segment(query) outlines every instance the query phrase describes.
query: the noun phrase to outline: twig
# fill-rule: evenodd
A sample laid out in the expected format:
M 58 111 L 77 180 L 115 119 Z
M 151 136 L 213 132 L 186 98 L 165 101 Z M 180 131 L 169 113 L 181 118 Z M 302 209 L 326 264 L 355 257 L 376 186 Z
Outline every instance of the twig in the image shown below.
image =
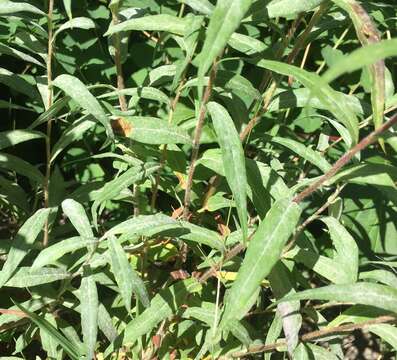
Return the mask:
M 363 139 L 356 145 L 342 156 L 332 167 L 332 168 L 315 182 L 306 189 L 296 196 L 293 200 L 294 202 L 299 203 L 316 191 L 327 181 L 330 179 L 356 155 L 356 154 L 364 149 L 371 144 L 375 142 L 380 135 L 386 131 L 396 123 L 397 123 L 397 113 L 394 116 L 377 129 L 375 130 Z
M 326 328 L 319 330 L 314 331 L 304 334 L 300 339 L 301 341 L 306 342 L 318 339 L 332 334 L 344 332 L 351 332 L 357 330 L 362 330 L 371 325 L 395 322 L 397 321 L 397 317 L 390 315 L 384 315 L 371 320 L 357 324 L 350 324 L 338 326 L 330 328 Z M 285 346 L 286 344 L 285 340 L 279 340 L 281 341 L 272 344 L 255 346 L 249 347 L 246 351 L 242 351 L 236 352 L 231 354 L 231 356 L 236 358 L 252 354 L 266 352 L 274 350 L 281 346 Z
M 53 16 L 54 0 L 49 0 L 48 9 L 47 22 L 48 20 L 48 38 L 47 59 L 46 63 L 47 81 L 47 93 L 48 91 L 47 99 L 46 110 L 50 108 L 53 102 L 52 77 L 52 68 L 53 46 Z M 46 170 L 44 182 L 44 207 L 47 208 L 49 207 L 49 184 L 51 172 L 51 141 L 52 123 L 53 119 L 52 118 L 47 121 L 46 141 L 45 139 L 46 147 Z M 49 222 L 48 217 L 45 222 L 44 228 L 43 247 L 45 247 L 48 245 L 49 237 Z
M 291 240 L 286 246 L 283 252 L 285 253 L 291 249 L 291 248 L 302 232 L 306 227 L 320 216 L 333 202 L 338 196 L 345 186 L 343 184 L 342 186 L 337 188 L 336 190 L 319 209 L 302 223 L 296 230 L 294 235 Z
M 186 221 L 189 214 L 189 210 L 191 199 L 191 193 L 195 169 L 198 156 L 202 131 L 206 114 L 207 107 L 206 106 L 210 98 L 212 91 L 213 84 L 215 80 L 217 68 L 217 64 L 215 61 L 212 67 L 208 84 L 205 90 L 199 112 L 199 116 L 197 124 L 195 130 L 193 142 L 192 147 L 192 153 L 185 192 L 184 203 L 183 217 Z

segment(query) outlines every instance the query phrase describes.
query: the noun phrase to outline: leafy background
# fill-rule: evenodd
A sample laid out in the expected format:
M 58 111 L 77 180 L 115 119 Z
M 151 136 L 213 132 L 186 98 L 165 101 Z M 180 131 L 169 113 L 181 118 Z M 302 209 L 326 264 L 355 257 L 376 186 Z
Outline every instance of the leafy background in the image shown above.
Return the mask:
M 0 151 L 1 270 L 0 275 L 0 354 L 17 358 L 54 358 L 207 359 L 252 358 L 341 359 L 348 356 L 345 345 L 348 334 L 370 333 L 373 352 L 392 359 L 397 348 L 396 311 L 397 200 L 396 137 L 393 128 L 397 98 L 395 90 L 397 43 L 396 34 L 397 13 L 394 1 L 316 0 L 209 0 L 16 1 L 0 0 Z M 355 358 L 372 358 L 359 349 Z

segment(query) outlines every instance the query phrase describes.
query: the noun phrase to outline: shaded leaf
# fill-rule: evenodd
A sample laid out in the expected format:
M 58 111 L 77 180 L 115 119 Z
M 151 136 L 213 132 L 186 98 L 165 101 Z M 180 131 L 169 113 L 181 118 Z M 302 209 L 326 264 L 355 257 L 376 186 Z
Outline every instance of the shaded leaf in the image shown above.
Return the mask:
M 35 139 L 44 138 L 46 138 L 44 134 L 38 131 L 22 130 L 9 130 L 11 131 L 6 131 L 0 132 L 0 149 L 2 149 L 27 141 Z
M 12 275 L 24 258 L 31 250 L 31 246 L 34 242 L 41 231 L 50 213 L 50 209 L 40 209 L 25 222 L 19 230 L 12 243 L 12 246 L 9 252 L 5 263 L 0 274 L 0 288 L 10 279 Z
M 210 102 L 207 106 L 209 112 L 211 116 L 219 144 L 222 151 L 222 158 L 224 166 L 226 178 L 231 189 L 235 200 L 240 221 L 243 232 L 243 237 L 245 241 L 247 239 L 248 227 L 247 220 L 248 216 L 247 211 L 247 182 L 244 153 L 241 142 L 233 121 L 224 107 L 214 102 Z

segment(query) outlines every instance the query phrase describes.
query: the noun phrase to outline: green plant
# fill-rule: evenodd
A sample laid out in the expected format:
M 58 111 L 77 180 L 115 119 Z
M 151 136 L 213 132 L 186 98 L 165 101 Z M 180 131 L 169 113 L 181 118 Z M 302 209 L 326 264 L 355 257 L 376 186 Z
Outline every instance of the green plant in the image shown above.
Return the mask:
M 397 96 L 395 88 L 397 46 L 396 27 L 397 11 L 393 1 L 317 0 L 180 0 L 16 1 L 0 0 L 0 70 L 2 129 L 0 133 L 0 192 L 2 269 L 0 273 L 0 321 L 1 355 L 56 358 L 202 359 L 256 358 L 343 359 L 342 340 L 350 332 L 364 328 L 374 335 L 383 355 L 397 350 L 397 330 L 394 326 L 397 310 L 396 244 L 397 232 L 397 139 L 393 127 L 397 121 Z

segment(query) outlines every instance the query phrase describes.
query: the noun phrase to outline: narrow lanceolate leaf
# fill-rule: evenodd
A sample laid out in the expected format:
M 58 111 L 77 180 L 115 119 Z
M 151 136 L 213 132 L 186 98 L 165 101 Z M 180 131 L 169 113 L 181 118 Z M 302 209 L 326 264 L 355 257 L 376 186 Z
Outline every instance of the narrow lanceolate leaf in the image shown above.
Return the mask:
M 50 209 L 42 209 L 37 211 L 34 215 L 29 218 L 19 230 L 12 243 L 12 246 L 9 252 L 5 263 L 0 274 L 0 288 L 10 279 L 12 275 L 24 258 L 30 251 L 32 245 L 43 228 L 45 222 L 49 215 Z
M 210 15 L 212 13 L 214 6 L 207 0 L 178 0 L 178 2 L 186 4 L 194 10 L 198 12 L 206 15 Z
M 362 45 L 366 46 L 379 43 L 381 39 L 381 35 L 371 18 L 361 4 L 355 0 L 337 0 L 334 2 L 346 10 L 351 18 L 355 27 L 357 35 Z M 373 121 L 376 129 L 378 129 L 383 123 L 385 104 L 385 64 L 382 58 L 369 66 L 371 77 L 371 99 L 373 114 Z M 384 142 L 381 138 L 379 142 L 384 149 Z
M 186 28 L 187 23 L 186 19 L 166 14 L 160 14 L 156 15 L 151 15 L 138 18 L 134 18 L 120 23 L 116 25 L 111 25 L 108 30 L 104 35 L 107 36 L 123 31 L 129 31 L 133 30 L 138 31 L 163 31 L 172 33 L 178 35 L 184 35 Z
M 99 96 L 99 98 L 117 97 L 120 95 L 130 96 L 134 97 L 141 98 L 158 101 L 165 104 L 169 104 L 169 99 L 167 95 L 162 91 L 156 88 L 147 86 L 145 87 L 127 88 L 125 89 L 112 91 Z
M 397 350 L 397 329 L 394 325 L 388 324 L 375 324 L 377 325 L 372 325 L 368 327 L 369 331 L 375 334 L 385 341 L 389 343 L 394 349 L 395 350 Z
M 349 103 L 345 99 L 342 94 L 335 91 L 328 85 L 319 86 L 321 83 L 321 77 L 315 74 L 291 65 L 275 61 L 262 59 L 257 62 L 256 65 L 287 76 L 293 76 L 307 88 L 311 90 L 313 97 L 316 97 L 323 103 L 327 110 L 333 114 L 339 122 L 345 125 L 351 135 L 355 144 L 357 142 L 359 133 L 358 126 L 358 121 L 356 116 Z
M 14 302 L 17 307 L 25 313 L 30 319 L 34 323 L 39 327 L 40 331 L 46 332 L 50 337 L 60 345 L 63 349 L 73 360 L 77 360 L 81 358 L 81 354 L 79 353 L 79 349 L 70 341 L 64 336 L 51 324 L 48 321 L 32 312 L 27 309 L 20 304 Z
M 245 305 L 261 283 L 264 278 L 268 276 L 273 267 L 280 258 L 283 247 L 293 232 L 300 217 L 301 210 L 298 205 L 288 198 L 276 201 L 260 224 L 255 234 L 250 242 L 243 262 L 238 272 L 237 277 L 231 289 L 225 305 L 225 310 L 222 321 L 225 326 L 232 319 L 239 319 L 245 315 L 242 309 L 245 309 Z
M 53 264 L 64 255 L 86 247 L 95 244 L 95 240 L 91 239 L 83 238 L 78 236 L 63 240 L 55 244 L 45 248 L 41 251 L 34 261 L 31 267 L 31 271 L 35 271 L 47 265 Z
M 162 321 L 178 311 L 184 303 L 188 294 L 197 291 L 200 287 L 200 286 L 195 279 L 188 279 L 182 282 L 179 282 L 163 290 L 152 299 L 150 306 L 142 313 L 127 324 L 125 331 L 123 342 L 124 345 L 131 345 L 142 335 L 150 334 L 153 329 Z
M 86 359 L 93 359 L 96 344 L 98 327 L 98 295 L 96 286 L 93 275 L 87 274 L 82 278 L 80 288 L 81 317 L 81 324 L 83 336 L 84 343 L 86 350 Z
M 299 13 L 308 11 L 313 9 L 320 5 L 320 4 L 326 0 L 274 0 L 266 5 L 266 10 L 268 18 L 283 17 L 289 17 Z
M 235 200 L 239 217 L 244 239 L 247 239 L 248 226 L 247 222 L 248 218 L 247 211 L 247 182 L 244 153 L 241 142 L 233 121 L 227 111 L 224 107 L 214 102 L 210 102 L 207 107 L 212 119 L 222 153 L 223 160 L 226 178 L 231 189 Z
M 55 144 L 52 149 L 51 158 L 51 162 L 53 162 L 59 154 L 63 151 L 72 143 L 83 136 L 84 134 L 96 124 L 95 119 L 91 115 L 87 115 L 82 118 L 77 120 L 68 128 L 63 132 L 59 140 Z
M 176 229 L 180 229 L 182 228 L 179 222 L 172 218 L 163 214 L 159 213 L 154 215 L 142 215 L 134 217 L 123 222 L 115 226 L 106 232 L 101 239 L 104 239 L 114 235 L 133 236 L 131 235 L 147 236 L 151 236 L 163 231 Z
M 3 54 L 18 58 L 27 62 L 31 62 L 32 63 L 39 66 L 44 67 L 44 65 L 35 58 L 29 55 L 18 50 L 8 46 L 0 43 L 0 55 Z
M 184 229 L 189 230 L 187 233 L 183 233 L 180 237 L 181 239 L 190 241 L 205 245 L 218 250 L 222 252 L 225 251 L 225 246 L 221 236 L 216 232 L 208 229 L 185 221 L 180 222 Z
M 123 117 L 124 122 L 125 124 L 124 135 L 132 139 L 145 144 L 191 144 L 191 139 L 188 133 L 175 125 L 170 124 L 166 121 L 158 118 L 150 117 L 132 116 L 134 117 Z
M 128 312 L 131 310 L 131 301 L 132 293 L 133 291 L 146 308 L 150 305 L 149 297 L 144 284 L 142 280 L 136 272 L 132 268 L 122 247 L 118 241 L 114 236 L 109 236 L 109 245 L 111 264 L 112 271 L 115 277 L 121 295 L 123 299 Z
M 53 36 L 54 42 L 56 37 L 60 32 L 61 32 L 68 29 L 78 28 L 83 29 L 88 29 L 95 28 L 95 24 L 91 19 L 84 17 L 78 17 L 69 20 L 61 25 L 54 34 L 54 38 Z
M 4 168 L 11 171 L 14 171 L 20 175 L 25 176 L 34 182 L 41 184 L 44 182 L 44 177 L 40 171 L 34 166 L 22 159 L 16 156 L 6 153 L 0 153 L 0 168 Z
M 64 7 L 69 19 L 71 20 L 72 18 L 72 0 L 63 0 Z
M 95 237 L 94 236 L 89 220 L 87 216 L 84 208 L 81 204 L 76 201 L 72 199 L 67 199 L 62 202 L 62 208 L 64 212 L 71 222 L 77 231 L 83 238 L 87 238 L 91 239 Z
M 215 8 L 212 13 L 208 27 L 206 32 L 206 36 L 202 51 L 198 56 L 197 60 L 199 64 L 199 78 L 202 78 L 210 68 L 213 62 L 225 47 L 230 37 L 239 26 L 241 21 L 250 7 L 253 0 L 218 0 Z
M 333 259 L 337 262 L 339 267 L 343 268 L 344 278 L 339 280 L 338 283 L 353 283 L 357 281 L 359 261 L 358 248 L 354 239 L 340 222 L 336 218 L 331 217 L 320 218 L 328 227 L 336 252 Z
M 4 286 L 22 288 L 35 286 L 52 282 L 68 278 L 72 275 L 71 274 L 62 269 L 56 268 L 42 268 L 38 270 L 32 271 L 30 267 L 20 267 L 13 275 L 5 284 Z
M 45 138 L 44 134 L 38 131 L 22 130 L 9 130 L 11 131 L 6 131 L 0 132 L 0 149 L 2 149 L 27 141 L 36 139 Z
M 1 1 L 0 11 L 0 15 L 13 14 L 13 13 L 24 12 L 29 12 L 41 15 L 45 15 L 45 13 L 36 7 L 32 5 L 27 2 L 14 2 L 6 0 L 2 0 L 4 1 Z
M 53 80 L 53 85 L 61 89 L 86 111 L 92 115 L 105 127 L 107 134 L 110 138 L 113 138 L 113 134 L 108 117 L 106 115 L 100 104 L 92 94 L 88 90 L 84 84 L 77 78 L 73 76 L 66 74 L 62 74 Z
M 270 140 L 273 142 L 284 146 L 311 163 L 316 166 L 325 173 L 330 170 L 331 166 L 328 162 L 323 156 L 322 154 L 308 147 L 301 143 L 291 139 L 279 137 L 274 137 Z
M 369 305 L 396 313 L 397 313 L 397 289 L 393 288 L 389 286 L 365 282 L 360 282 L 352 284 L 331 285 L 314 289 L 307 290 L 291 295 L 286 296 L 280 301 L 303 300 L 322 300 L 333 301 L 350 302 L 365 305 Z

